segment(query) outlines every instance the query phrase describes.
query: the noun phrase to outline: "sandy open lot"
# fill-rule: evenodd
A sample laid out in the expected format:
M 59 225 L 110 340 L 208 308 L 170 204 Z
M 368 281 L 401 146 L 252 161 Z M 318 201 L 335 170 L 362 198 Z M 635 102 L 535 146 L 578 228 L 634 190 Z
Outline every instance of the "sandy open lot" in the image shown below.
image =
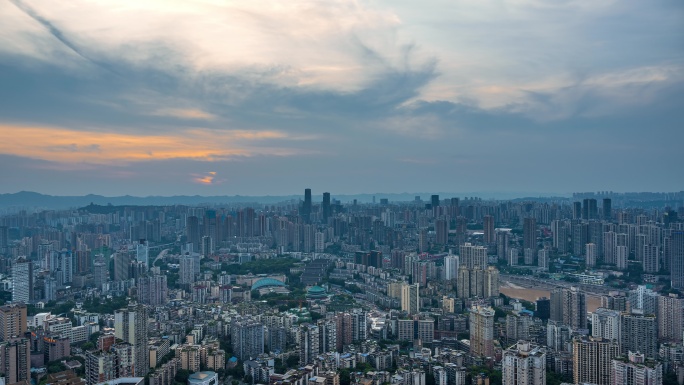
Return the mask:
M 506 282 L 504 285 L 503 281 L 499 291 L 509 297 L 528 301 L 534 303 L 538 297 L 544 297 L 550 298 L 550 291 L 542 289 L 530 289 L 521 287 L 517 285 Z M 600 297 L 587 294 L 587 312 L 594 312 L 600 305 Z

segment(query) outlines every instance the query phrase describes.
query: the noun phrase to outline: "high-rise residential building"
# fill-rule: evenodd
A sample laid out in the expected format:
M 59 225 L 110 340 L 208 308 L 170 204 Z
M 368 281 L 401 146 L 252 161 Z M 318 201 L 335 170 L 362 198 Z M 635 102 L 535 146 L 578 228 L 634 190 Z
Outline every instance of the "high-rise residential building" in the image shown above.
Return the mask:
M 166 304 L 168 300 L 168 292 L 167 279 L 166 275 L 152 275 L 150 276 L 145 276 L 138 279 L 136 284 L 138 301 L 143 304 L 151 306 L 162 306 Z
M 321 319 L 317 321 L 317 325 L 319 330 L 319 347 L 320 353 L 335 352 L 337 349 L 337 344 L 336 340 L 337 336 L 336 324 L 335 320 L 331 319 Z
M 181 256 L 179 259 L 179 283 L 184 284 L 190 284 L 194 283 L 197 276 L 200 272 L 200 258 L 199 254 L 195 253 L 191 253 Z
M 484 242 L 488 244 L 492 244 L 496 242 L 495 223 L 494 217 L 491 215 L 485 215 L 483 218 L 483 222 Z
M 147 308 L 141 304 L 131 303 L 125 308 L 115 311 L 115 337 L 133 346 L 133 356 L 135 364 L 135 369 L 134 376 L 145 376 L 149 370 L 148 335 L 148 315 Z
M 465 243 L 459 247 L 460 253 L 460 265 L 468 268 L 472 268 L 476 266 L 486 270 L 488 260 L 487 255 L 487 247 L 473 245 L 470 243 Z
M 9 227 L 7 226 L 0 226 L 0 255 L 4 255 L 8 254 L 9 250 Z
M 6 383 L 11 384 L 15 384 L 19 382 L 26 381 L 30 382 L 31 378 L 31 374 L 30 369 L 31 365 L 30 360 L 31 356 L 30 351 L 30 341 L 25 338 L 13 338 L 0 344 L 0 369 L 4 375 Z
M 620 245 L 615 247 L 615 262 L 617 269 L 622 270 L 623 270 L 627 269 L 628 263 L 628 254 L 629 252 L 628 247 L 623 245 Z
M 231 335 L 233 351 L 236 357 L 241 360 L 246 360 L 255 357 L 264 352 L 264 325 L 252 319 L 244 319 L 242 320 L 234 321 L 231 327 Z
M 459 256 L 453 255 L 449 255 L 444 258 L 444 280 L 453 280 L 457 279 L 458 275 L 459 265 Z
M 544 349 L 539 346 L 526 341 L 520 341 L 515 345 L 504 351 L 502 362 L 502 385 L 546 385 L 546 355 Z
M 114 263 L 114 281 L 121 281 L 129 279 L 129 272 L 130 258 L 128 254 L 125 250 L 121 250 L 113 255 Z
M 612 310 L 616 310 L 620 312 L 627 311 L 627 297 L 626 297 L 618 292 L 610 292 L 609 295 L 601 297 L 601 307 Z
M 448 241 L 448 231 L 449 225 L 446 219 L 440 218 L 435 221 L 436 243 L 440 245 L 446 245 Z
M 585 246 L 585 263 L 587 268 L 591 268 L 596 266 L 597 258 L 597 248 L 596 244 L 592 243 L 587 243 Z
M 645 314 L 656 314 L 658 303 L 658 293 L 650 289 L 643 285 L 639 285 L 636 289 L 629 291 L 628 296 L 628 301 L 630 310 L 638 310 Z
M 32 301 L 34 296 L 33 289 L 34 291 L 33 262 L 23 257 L 19 257 L 15 262 L 12 271 L 12 300 L 15 302 L 21 302 L 28 303 Z
M 535 218 L 531 217 L 526 217 L 528 218 L 524 218 L 523 227 L 523 249 L 531 249 L 536 251 L 537 247 L 537 237 L 536 235 L 537 231 L 536 226 L 536 222 Z
M 658 327 L 658 336 L 660 340 L 670 342 L 681 343 L 684 332 L 684 299 L 674 294 L 671 294 L 667 296 L 659 296 L 658 299 L 657 313 Z
M 671 230 L 670 235 L 667 240 L 668 254 L 668 259 L 670 263 L 671 286 L 676 289 L 684 289 L 684 230 L 679 229 L 677 230 Z
M 652 244 L 644 244 L 642 247 L 643 252 L 642 257 L 643 271 L 646 273 L 658 273 L 660 270 L 660 247 L 656 245 Z
M 419 294 L 419 286 L 418 282 L 413 284 L 407 284 L 403 285 L 401 291 L 401 307 L 402 311 L 406 311 L 410 314 L 415 314 L 419 312 L 420 301 Z
M 556 288 L 551 293 L 551 319 L 562 323 L 569 326 L 574 329 L 587 329 L 586 295 L 579 288 L 571 287 L 570 289 L 564 288 Z
M 646 315 L 637 310 L 634 310 L 630 313 L 622 313 L 620 319 L 620 340 L 621 354 L 625 355 L 630 351 L 638 351 L 653 359 L 657 358 L 658 350 L 658 340 L 657 321 L 654 314 Z
M 582 219 L 582 202 L 573 202 L 573 220 L 577 220 Z
M 481 267 L 468 268 L 461 265 L 458 271 L 457 286 L 457 294 L 459 298 L 471 298 L 475 297 L 484 298 L 495 297 L 499 295 L 499 270 L 495 266 L 490 266 L 483 270 Z
M 136 247 L 136 259 L 138 263 L 143 263 L 146 268 L 149 269 L 149 247 L 148 243 L 146 239 L 140 239 Z
M 85 377 L 87 385 L 94 385 L 118 378 L 117 357 L 114 352 L 107 352 L 100 350 L 86 351 L 85 368 Z
M 547 321 L 550 317 L 550 312 L 551 306 L 550 299 L 546 297 L 541 297 L 536 299 L 535 304 L 535 310 L 534 315 L 544 321 Z
M 313 363 L 315 358 L 320 352 L 320 347 L 319 345 L 320 339 L 319 335 L 320 331 L 318 326 L 313 324 L 302 324 L 298 331 L 298 346 L 300 362 L 300 365 L 305 365 Z
M 0 306 L 0 341 L 7 341 L 13 338 L 19 337 L 23 337 L 27 329 L 27 308 L 25 304 L 21 303 Z
M 612 364 L 612 360 L 620 355 L 619 344 L 615 341 L 594 337 L 580 336 L 573 339 L 573 379 L 575 384 L 580 384 L 587 383 L 599 385 L 610 385 L 610 380 Z
M 491 307 L 479 306 L 473 306 L 470 310 L 470 353 L 475 356 L 484 357 L 493 357 L 494 351 L 494 311 Z
M 661 385 L 663 382 L 663 371 L 662 364 L 654 360 L 647 360 L 643 354 L 631 352 L 624 358 L 612 360 L 611 369 L 611 385 Z
M 599 308 L 593 312 L 591 317 L 592 323 L 592 336 L 595 337 L 619 341 L 620 339 L 620 313 L 619 311 L 602 308 Z
M 539 249 L 537 253 L 537 266 L 541 269 L 545 271 L 549 269 L 549 250 L 547 249 Z

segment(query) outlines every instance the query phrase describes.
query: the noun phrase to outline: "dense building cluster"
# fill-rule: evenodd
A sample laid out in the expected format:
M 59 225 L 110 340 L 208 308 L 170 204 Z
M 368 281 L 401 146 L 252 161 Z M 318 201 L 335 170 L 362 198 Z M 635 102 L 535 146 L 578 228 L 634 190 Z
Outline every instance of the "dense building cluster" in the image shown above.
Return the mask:
M 490 201 L 472 197 L 442 199 L 437 195 L 406 202 L 340 202 L 324 192 L 319 202 L 307 188 L 303 199 L 273 204 L 243 204 L 195 206 L 88 206 L 64 211 L 21 207 L 3 209 L 0 222 L 0 370 L 7 384 L 46 380 L 66 385 L 127 384 L 173 385 L 177 383 L 212 385 L 228 380 L 240 383 L 278 385 L 425 385 L 586 383 L 599 385 L 684 383 L 684 251 L 683 194 L 643 194 L 583 193 L 567 198 Z

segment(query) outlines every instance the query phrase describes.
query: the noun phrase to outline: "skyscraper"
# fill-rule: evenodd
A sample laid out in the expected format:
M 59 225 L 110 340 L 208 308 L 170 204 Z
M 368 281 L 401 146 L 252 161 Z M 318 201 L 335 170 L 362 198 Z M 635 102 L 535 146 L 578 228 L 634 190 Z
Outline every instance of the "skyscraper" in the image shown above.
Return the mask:
M 30 303 L 33 299 L 34 280 L 33 275 L 33 265 L 32 261 L 28 260 L 24 257 L 20 257 L 16 260 L 12 270 L 12 300 L 16 302 Z
M 610 198 L 604 198 L 603 201 L 603 219 L 607 221 L 613 220 L 612 219 L 612 202 Z
M 136 247 L 136 258 L 137 262 L 143 263 L 147 270 L 149 268 L 149 249 L 148 242 L 144 239 L 140 239 Z
M 475 356 L 484 357 L 492 357 L 494 353 L 494 346 L 493 342 L 494 338 L 494 311 L 491 307 L 479 306 L 473 306 L 470 310 L 470 353 Z
M 444 280 L 450 280 L 457 279 L 459 266 L 459 256 L 453 255 L 449 255 L 444 258 Z
M 495 225 L 494 217 L 491 215 L 484 215 L 483 221 L 484 243 L 491 244 L 496 242 Z
M 433 210 L 440 206 L 440 202 L 439 195 L 432 195 L 431 198 L 431 206 Z
M 436 243 L 440 245 L 446 245 L 448 241 L 448 223 L 446 219 L 440 218 L 435 221 Z
M 613 359 L 620 355 L 618 342 L 600 338 L 581 336 L 573 339 L 573 379 L 575 384 L 589 383 L 599 385 L 610 385 L 610 379 L 612 363 Z
M 264 352 L 264 326 L 255 320 L 249 319 L 244 319 L 242 320 L 234 321 L 231 327 L 231 336 L 233 351 L 236 357 L 241 360 L 246 360 L 251 358 L 249 357 L 256 357 Z
M 200 246 L 200 227 L 199 218 L 196 216 L 189 216 L 186 220 L 186 235 L 188 243 L 192 244 L 192 251 L 199 252 Z
M 532 249 L 536 251 L 537 247 L 536 226 L 536 222 L 535 218 L 529 217 L 524 218 L 523 229 L 523 249 Z
M 331 199 L 330 193 L 328 192 L 324 192 L 323 195 L 323 199 L 321 209 L 322 207 L 322 215 L 323 223 L 327 225 L 328 218 L 330 218 L 332 214 Z
M 460 264 L 468 268 L 472 268 L 476 266 L 486 270 L 488 260 L 487 255 L 487 250 L 485 247 L 472 245 L 471 243 L 466 243 L 459 247 L 460 251 Z
M 671 286 L 676 289 L 684 289 L 684 230 L 671 230 L 668 242 L 668 247 L 670 266 L 671 282 Z
M 620 319 L 620 334 L 621 338 L 620 345 L 622 355 L 626 355 L 630 351 L 639 351 L 649 358 L 656 359 L 658 352 L 658 342 L 657 321 L 654 314 L 646 315 L 639 311 L 632 311 L 632 313 L 622 313 Z
M 309 222 L 312 209 L 312 199 L 311 190 L 312 189 L 309 188 L 305 189 L 305 193 L 304 202 L 303 202 L 301 215 L 305 222 Z
M 502 362 L 502 385 L 546 385 L 546 355 L 544 349 L 527 341 L 520 341 L 515 345 L 504 351 Z
M 406 311 L 410 314 L 415 314 L 419 312 L 420 299 L 419 298 L 419 286 L 418 282 L 413 284 L 406 284 L 402 286 L 401 299 L 401 307 L 402 311 Z
M 166 304 L 168 299 L 168 292 L 167 279 L 166 275 L 153 275 L 149 276 L 145 276 L 138 279 L 136 284 L 137 288 L 138 301 L 143 304 L 151 306 L 162 306 Z
M 306 365 L 314 362 L 314 358 L 320 353 L 319 338 L 319 326 L 309 323 L 300 325 L 298 336 L 299 361 L 301 365 Z
M 618 311 L 603 308 L 599 308 L 592 313 L 592 337 L 605 338 L 605 339 L 619 341 L 620 337 L 620 312 Z
M 556 288 L 551 293 L 551 319 L 562 323 L 576 329 L 587 329 L 586 297 L 584 292 L 574 286 L 569 289 L 565 288 Z
M 682 342 L 684 331 L 684 299 L 674 294 L 671 294 L 667 296 L 658 296 L 658 304 L 657 309 L 658 313 L 657 317 L 658 323 L 658 336 L 660 340 L 678 343 Z
M 148 313 L 146 307 L 140 304 L 130 303 L 128 307 L 115 311 L 115 336 L 124 342 L 130 344 L 133 348 L 135 367 L 134 376 L 145 376 L 149 369 L 148 336 Z

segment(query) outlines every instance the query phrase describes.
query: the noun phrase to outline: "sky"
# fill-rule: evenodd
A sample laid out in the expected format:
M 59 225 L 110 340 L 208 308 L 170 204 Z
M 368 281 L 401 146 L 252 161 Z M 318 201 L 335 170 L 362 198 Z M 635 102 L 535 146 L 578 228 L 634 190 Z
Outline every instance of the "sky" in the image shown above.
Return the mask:
M 0 193 L 32 191 L 56 195 L 300 195 L 305 187 L 336 194 L 447 191 L 557 194 L 584 191 L 684 191 L 684 3 L 680 0 L 474 0 L 282 1 L 154 0 L 82 1 L 0 0 Z

